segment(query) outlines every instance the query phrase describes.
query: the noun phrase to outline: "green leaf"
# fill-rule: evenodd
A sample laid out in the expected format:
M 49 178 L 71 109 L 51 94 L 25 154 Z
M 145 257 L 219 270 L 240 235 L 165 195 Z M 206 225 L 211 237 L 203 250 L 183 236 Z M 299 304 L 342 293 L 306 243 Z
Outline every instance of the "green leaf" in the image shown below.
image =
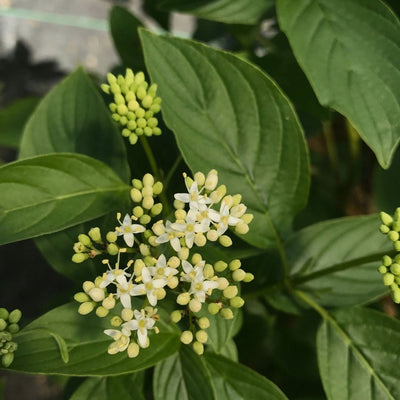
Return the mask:
M 377 270 L 382 256 L 392 251 L 392 246 L 385 236 L 379 232 L 380 220 L 376 214 L 370 216 L 350 217 L 331 220 L 316 224 L 303 229 L 291 236 L 285 245 L 292 280 L 297 287 L 312 294 L 319 304 L 334 306 L 347 306 L 367 302 L 383 294 L 386 290 L 382 283 L 381 277 Z
M 204 356 L 208 370 L 209 369 L 214 389 L 215 400 L 239 400 L 248 399 L 283 400 L 287 398 L 275 384 L 249 368 L 229 360 L 224 357 L 211 353 L 206 353 Z
M 27 123 L 21 142 L 19 158 L 25 158 L 43 154 L 58 152 L 75 152 L 84 154 L 102 161 L 114 169 L 124 181 L 128 181 L 130 174 L 126 156 L 126 151 L 122 136 L 110 118 L 110 114 L 100 95 L 85 72 L 79 68 L 49 92 L 39 105 Z
M 36 107 L 40 99 L 28 97 L 16 101 L 6 108 L 1 110 L 0 111 L 0 144 L 7 147 L 18 148 L 24 126 L 29 117 Z
M 395 400 L 400 398 L 400 388 L 398 384 L 400 377 L 400 372 L 398 366 L 398 356 L 400 352 L 400 322 L 375 311 L 361 308 L 352 308 L 335 312 L 333 316 L 323 321 L 317 336 L 318 361 L 322 381 L 328 400 L 348 400 L 352 399 L 373 400 Z
M 277 8 L 280 27 L 287 35 L 296 57 L 311 83 L 321 104 L 331 107 L 346 116 L 375 154 L 382 167 L 387 168 L 400 139 L 400 127 L 397 116 L 400 111 L 400 94 L 398 90 L 400 83 L 400 48 L 398 44 L 400 33 L 400 23 L 394 13 L 380 0 L 303 0 L 279 0 Z
M 138 34 L 138 28 L 143 26 L 141 22 L 137 18 L 124 8 L 119 6 L 115 6 L 111 9 L 109 17 L 110 29 L 113 41 L 122 61 L 125 66 L 130 67 L 136 72 L 141 71 L 145 68 L 142 51 Z
M 78 314 L 78 303 L 70 303 L 53 310 L 42 316 L 27 326 L 14 337 L 19 346 L 11 369 L 23 372 L 83 376 L 102 376 L 126 374 L 148 368 L 175 353 L 179 347 L 179 331 L 161 321 L 156 324 L 160 329 L 159 335 L 151 334 L 151 346 L 147 349 L 142 349 L 136 359 L 129 359 L 126 352 L 109 355 L 106 349 L 113 340 L 102 332 L 106 329 L 110 329 L 109 317 L 105 318 L 98 318 L 94 313 L 84 316 Z M 69 362 L 65 364 L 61 357 L 59 348 L 53 337 L 46 332 L 50 331 L 59 336 L 65 341 L 69 355 Z M 134 299 L 133 307 L 140 307 L 142 300 Z M 166 317 L 160 310 L 162 317 Z
M 196 354 L 187 346 L 181 346 L 181 351 L 177 353 L 161 363 L 156 365 L 153 380 L 153 388 L 155 400 L 159 400 L 188 399 L 193 400 L 214 399 L 213 392 L 208 373 L 201 358 Z
M 143 393 L 143 372 L 136 372 L 138 373 L 123 376 L 102 378 L 89 378 L 85 380 L 73 394 L 70 400 L 129 400 L 133 399 L 138 400 L 145 400 Z
M 206 347 L 206 351 L 208 351 L 216 353 L 221 355 L 235 362 L 238 362 L 238 349 L 234 340 L 230 338 L 230 340 L 226 342 L 224 346 L 219 350 L 221 351 L 215 351 L 213 350 L 213 346 L 208 346 Z
M 202 18 L 230 24 L 245 24 L 252 25 L 257 23 L 268 9 L 274 4 L 274 0 L 205 0 L 166 0 L 161 3 L 161 8 L 165 10 L 175 11 L 179 12 L 192 14 Z
M 250 226 L 250 232 L 242 238 L 257 247 L 266 248 L 280 243 L 279 234 L 285 235 L 290 228 L 293 217 L 306 203 L 309 186 L 309 162 L 303 134 L 292 106 L 276 85 L 263 73 L 252 65 L 228 53 L 222 52 L 192 41 L 163 36 L 157 36 L 146 31 L 140 32 L 144 48 L 145 58 L 152 80 L 158 84 L 163 103 L 163 115 L 167 124 L 174 132 L 185 160 L 192 170 L 207 172 L 213 168 L 218 170 L 220 182 L 227 185 L 229 193 L 241 193 L 249 211 L 256 216 Z
M 0 189 L 3 194 L 0 199 L 0 244 L 7 243 L 37 236 L 60 230 L 97 217 L 116 209 L 128 197 L 129 187 L 120 180 L 111 169 L 99 161 L 86 156 L 75 154 L 61 153 L 36 157 L 11 163 L 0 167 Z

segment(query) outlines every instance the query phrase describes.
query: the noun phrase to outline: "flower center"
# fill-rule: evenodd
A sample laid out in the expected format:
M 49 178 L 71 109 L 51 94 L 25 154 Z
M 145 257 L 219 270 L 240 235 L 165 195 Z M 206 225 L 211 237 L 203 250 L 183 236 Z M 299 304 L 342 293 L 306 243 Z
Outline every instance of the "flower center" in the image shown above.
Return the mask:
M 161 268 L 161 267 L 157 269 L 157 275 L 164 275 L 164 268 Z
M 147 282 L 145 285 L 146 290 L 149 291 L 153 289 L 153 285 L 152 282 Z
M 221 222 L 223 225 L 227 225 L 228 223 L 229 216 L 222 216 L 221 218 Z
M 139 320 L 138 324 L 139 328 L 143 328 L 142 329 L 146 327 L 147 321 L 143 319 L 142 319 L 140 320 Z
M 123 227 L 124 233 L 132 233 L 131 227 L 129 226 L 125 226 Z
M 194 230 L 194 225 L 192 224 L 187 224 L 186 229 L 187 232 L 193 232 Z
M 197 291 L 201 291 L 203 287 L 202 283 L 198 283 L 196 284 L 195 285 L 195 290 Z

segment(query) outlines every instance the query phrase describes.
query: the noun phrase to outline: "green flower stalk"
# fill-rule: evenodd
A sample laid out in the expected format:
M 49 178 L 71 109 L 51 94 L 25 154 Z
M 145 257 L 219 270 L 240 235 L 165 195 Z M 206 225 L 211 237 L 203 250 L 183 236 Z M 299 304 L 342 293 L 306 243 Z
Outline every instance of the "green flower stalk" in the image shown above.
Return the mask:
M 17 343 L 13 341 L 13 335 L 19 332 L 19 327 L 18 322 L 20 321 L 22 314 L 20 310 L 16 309 L 9 313 L 5 308 L 0 308 L 0 356 L 2 365 L 6 368 L 10 366 L 14 359 L 14 354 L 18 347 Z

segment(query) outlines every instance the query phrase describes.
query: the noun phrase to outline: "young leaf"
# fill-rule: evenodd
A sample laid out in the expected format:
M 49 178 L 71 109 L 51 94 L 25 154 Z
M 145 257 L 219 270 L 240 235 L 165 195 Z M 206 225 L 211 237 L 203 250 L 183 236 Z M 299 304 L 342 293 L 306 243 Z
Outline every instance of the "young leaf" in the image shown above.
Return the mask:
M 400 36 L 400 23 L 394 13 L 380 0 L 297 0 L 279 0 L 277 8 L 280 27 L 287 35 L 296 57 L 311 83 L 321 103 L 334 109 L 345 115 L 375 153 L 380 164 L 385 168 L 389 166 L 395 149 L 400 139 L 400 127 L 397 116 L 400 111 L 400 94 L 398 90 L 400 83 L 400 48 L 398 44 Z
M 249 368 L 229 360 L 223 357 L 207 351 L 204 356 L 205 361 L 211 377 L 214 389 L 214 400 L 231 400 L 254 399 L 283 400 L 288 399 L 277 386 L 270 381 Z
M 18 345 L 18 350 L 15 354 L 15 359 L 12 365 L 12 369 L 23 372 L 83 376 L 102 376 L 126 374 L 144 369 L 153 365 L 175 353 L 179 347 L 179 331 L 161 321 L 156 324 L 160 329 L 160 334 L 150 334 L 151 346 L 147 349 L 142 349 L 136 359 L 129 359 L 126 352 L 111 355 L 107 353 L 108 346 L 113 340 L 102 332 L 110 327 L 109 318 L 100 318 L 93 314 L 83 316 L 78 313 L 78 303 L 70 303 L 53 310 L 35 320 L 14 337 Z M 66 364 L 61 357 L 59 348 L 53 337 L 49 335 L 48 331 L 62 338 L 66 344 L 70 360 Z M 134 307 L 141 307 L 141 301 L 134 298 Z
M 146 63 L 153 81 L 157 82 L 163 102 L 163 113 L 166 123 L 173 131 L 186 162 L 193 171 L 208 171 L 212 168 L 217 168 L 221 182 L 227 185 L 229 192 L 242 194 L 244 202 L 255 216 L 248 234 L 242 238 L 257 247 L 264 248 L 277 245 L 280 241 L 279 235 L 288 232 L 293 217 L 306 203 L 309 185 L 309 169 L 308 156 L 302 131 L 292 106 L 276 85 L 256 67 L 234 56 L 192 41 L 163 36 L 158 36 L 142 30 L 140 34 L 143 43 Z
M 52 89 L 41 102 L 27 123 L 22 137 L 19 158 L 25 158 L 43 154 L 58 152 L 75 152 L 85 154 L 102 161 L 114 169 L 125 182 L 130 176 L 125 147 L 122 136 L 110 118 L 110 114 L 100 95 L 83 69 L 79 68 L 59 84 Z
M 136 72 L 141 71 L 145 68 L 142 51 L 138 34 L 138 28 L 143 26 L 141 22 L 125 8 L 119 6 L 115 6 L 111 9 L 109 17 L 110 29 L 113 41 L 122 61 L 125 66 L 130 67 Z
M 214 399 L 213 391 L 207 371 L 201 358 L 196 354 L 187 346 L 181 346 L 181 350 L 177 353 L 161 363 L 156 365 L 153 380 L 154 400 L 190 399 L 193 400 Z
M 347 306 L 367 302 L 381 295 L 385 292 L 381 277 L 377 272 L 381 257 L 392 250 L 392 246 L 385 236 L 379 232 L 380 218 L 376 215 L 366 216 L 341 218 L 316 224 L 301 230 L 290 237 L 285 245 L 291 276 L 294 284 L 303 290 L 313 295 L 320 304 L 332 306 Z
M 273 4 L 275 0 L 205 0 L 166 0 L 161 3 L 161 8 L 165 10 L 177 11 L 183 13 L 187 13 L 195 15 L 200 18 L 207 19 L 230 24 L 245 24 L 252 25 L 257 23 L 261 18 L 266 10 L 268 10 Z
M 73 394 L 70 400 L 129 400 L 133 399 L 138 400 L 145 400 L 143 393 L 143 372 L 138 372 L 136 373 L 117 377 L 95 378 L 89 378 L 85 380 Z
M 2 193 L 0 200 L 0 244 L 7 243 L 37 236 L 52 232 L 92 219 L 116 209 L 128 197 L 129 187 L 120 180 L 111 169 L 99 161 L 86 156 L 75 154 L 61 153 L 41 156 L 14 162 L 0 167 L 0 189 Z
M 319 368 L 323 384 L 328 400 L 345 400 L 352 399 L 375 400 L 395 400 L 400 398 L 400 389 L 398 384 L 400 373 L 397 362 L 400 351 L 400 322 L 376 311 L 360 308 L 352 308 L 335 312 L 330 318 L 324 320 L 318 331 L 317 342 Z

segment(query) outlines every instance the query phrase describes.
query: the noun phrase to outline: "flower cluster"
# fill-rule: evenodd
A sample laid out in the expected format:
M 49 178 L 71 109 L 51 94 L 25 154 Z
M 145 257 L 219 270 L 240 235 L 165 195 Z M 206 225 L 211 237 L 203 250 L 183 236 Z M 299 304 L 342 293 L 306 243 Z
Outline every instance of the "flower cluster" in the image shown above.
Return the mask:
M 14 333 L 15 335 L 19 330 L 18 323 L 22 315 L 20 310 L 17 309 L 9 313 L 5 308 L 0 308 L 0 353 L 2 365 L 6 367 L 10 366 L 14 359 L 14 352 L 17 350 L 18 344 L 12 341 Z
M 149 331 L 160 332 L 156 324 L 160 317 L 156 308 L 169 292 L 176 300 L 178 307 L 170 314 L 170 321 L 180 324 L 183 329 L 181 341 L 186 344 L 193 343 L 193 349 L 199 354 L 203 353 L 208 337 L 206 330 L 210 324 L 207 313 L 231 320 L 234 316 L 232 309 L 243 307 L 244 301 L 239 295 L 239 282 L 249 282 L 255 277 L 242 269 L 240 260 L 233 260 L 228 263 L 221 260 L 213 264 L 208 263 L 195 249 L 205 246 L 207 241 L 218 242 L 224 246 L 230 246 L 233 242 L 227 234 L 229 227 L 242 234 L 247 233 L 253 215 L 246 213 L 246 206 L 242 203 L 240 195 L 226 195 L 226 187 L 218 184 L 218 173 L 214 169 L 207 174 L 196 173 L 193 180 L 184 174 L 187 192 L 175 194 L 175 221 L 151 221 L 162 212 L 162 204 L 157 202 L 157 197 L 163 190 L 162 183 L 154 181 L 153 175 L 146 174 L 142 180 L 134 179 L 132 183 L 131 198 L 134 204 L 133 210 L 121 220 L 121 214 L 117 214 L 118 226 L 106 235 L 108 240 L 112 233 L 117 252 L 117 259 L 114 265 L 107 259 L 103 259 L 103 264 L 107 266 L 107 271 L 93 281 L 84 282 L 83 291 L 76 294 L 75 298 L 80 304 L 79 313 L 84 315 L 94 311 L 100 317 L 110 317 L 110 328 L 103 332 L 114 340 L 107 349 L 110 354 L 126 351 L 129 357 L 136 357 L 141 349 L 150 346 Z M 133 307 L 133 298 L 141 298 L 143 302 L 140 308 Z M 98 242 L 104 249 L 108 246 L 102 242 L 99 228 L 94 228 L 98 234 Z M 74 255 L 72 260 L 77 261 L 77 254 L 88 254 L 82 251 Z M 121 258 L 128 258 L 123 264 Z M 81 234 L 78 243 L 82 243 Z M 84 243 L 88 249 L 90 244 Z M 118 240 L 124 243 L 117 244 Z
M 386 254 L 382 259 L 382 265 L 377 269 L 382 275 L 384 285 L 390 287 L 392 294 L 393 302 L 400 304 L 400 253 L 393 258 Z M 400 252 L 400 208 L 397 208 L 393 217 L 384 212 L 380 213 L 382 224 L 380 227 L 380 231 L 387 236 L 392 243 L 396 252 Z
M 112 118 L 122 126 L 122 136 L 129 138 L 130 144 L 134 144 L 138 141 L 138 136 L 144 135 L 149 136 L 161 134 L 161 130 L 158 126 L 158 120 L 153 116 L 160 111 L 161 98 L 156 96 L 157 88 L 157 84 L 148 85 L 143 72 L 133 73 L 132 69 L 127 69 L 125 76 L 119 75 L 117 77 L 110 73 L 107 76 L 109 84 L 102 84 L 101 87 L 105 93 L 113 95 L 113 101 L 108 105 L 112 113 Z

